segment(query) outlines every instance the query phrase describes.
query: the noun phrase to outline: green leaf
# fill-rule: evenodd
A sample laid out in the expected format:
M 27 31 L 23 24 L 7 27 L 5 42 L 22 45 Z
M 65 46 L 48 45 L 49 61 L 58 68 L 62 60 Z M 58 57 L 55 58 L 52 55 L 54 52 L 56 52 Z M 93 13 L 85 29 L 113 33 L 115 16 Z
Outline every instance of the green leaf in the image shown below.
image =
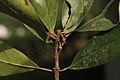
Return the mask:
M 18 1 L 12 0 L 0 0 L 0 12 L 2 12 L 9 15 L 14 17 L 22 22 L 26 23 L 26 22 L 30 23 L 29 22 L 33 23 L 31 21 L 32 19 L 34 23 L 36 21 L 39 22 L 39 19 L 31 3 L 29 1 L 27 6 L 26 4 L 25 6 L 25 1 L 23 0 L 16 0 Z M 27 21 L 26 19 L 27 17 Z
M 72 28 L 71 32 L 72 31 L 78 26 L 78 22 L 79 24 L 83 19 L 90 9 L 92 5 L 94 0 L 76 0 L 78 1 L 70 0 L 65 0 L 63 4 L 62 17 L 62 23 L 64 27 L 68 28 Z
M 38 17 L 38 15 L 37 15 L 35 10 L 29 0 L 28 1 L 28 5 L 25 5 L 25 1 L 23 0 L 16 0 L 18 1 L 12 0 L 0 0 L 0 12 L 4 13 L 10 16 L 7 17 L 11 16 L 17 19 L 23 23 L 34 29 L 45 41 L 46 37 L 46 34 L 42 24 L 41 23 L 41 22 Z
M 93 19 L 87 22 L 82 26 L 78 29 L 76 30 L 79 32 L 93 31 L 101 31 L 108 30 L 115 26 L 110 20 L 105 18 L 102 13 L 101 15 L 100 15 Z
M 102 14 L 100 14 L 96 17 L 90 20 L 83 25 L 75 31 L 81 32 L 92 31 L 101 31 L 108 30 L 115 26 L 115 24 L 113 24 L 108 18 L 107 20 L 105 16 L 107 9 L 108 11 L 108 9 L 115 0 L 111 0 L 107 5 L 103 11 L 100 13 Z
M 120 33 L 119 35 L 120 31 L 120 27 L 116 27 L 112 30 L 111 30 L 107 33 L 103 35 L 99 35 L 94 37 L 81 49 L 75 57 L 72 63 L 68 68 L 69 69 L 74 69 L 76 70 L 81 69 L 79 70 L 84 69 L 98 66 L 99 65 L 103 64 L 113 59 L 114 58 L 119 56 L 120 54 Z
M 32 61 L 28 58 L 21 52 L 5 44 L 4 42 L 0 41 L 0 76 L 4 76 L 16 74 L 26 72 L 35 70 L 35 69 L 39 67 Z
M 33 34 L 39 39 L 43 41 L 44 41 L 40 36 L 34 29 L 30 27 L 25 24 L 23 25 Z
M 31 2 L 31 3 L 36 11 L 37 15 L 38 13 L 39 18 L 44 24 L 47 28 L 49 30 L 54 30 L 56 22 L 57 16 L 58 2 L 57 0 L 30 0 Z

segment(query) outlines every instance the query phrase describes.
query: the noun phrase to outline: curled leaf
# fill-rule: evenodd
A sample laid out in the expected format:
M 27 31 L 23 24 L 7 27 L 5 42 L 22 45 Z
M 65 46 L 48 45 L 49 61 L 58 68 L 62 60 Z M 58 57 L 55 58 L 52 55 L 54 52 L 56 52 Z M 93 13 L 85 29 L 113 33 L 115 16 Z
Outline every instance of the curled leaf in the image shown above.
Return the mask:
M 70 0 L 64 0 L 62 14 L 62 21 L 63 27 L 68 28 L 72 28 L 71 31 L 73 31 L 83 19 L 90 9 L 92 5 L 94 0 L 76 0 L 78 1 Z

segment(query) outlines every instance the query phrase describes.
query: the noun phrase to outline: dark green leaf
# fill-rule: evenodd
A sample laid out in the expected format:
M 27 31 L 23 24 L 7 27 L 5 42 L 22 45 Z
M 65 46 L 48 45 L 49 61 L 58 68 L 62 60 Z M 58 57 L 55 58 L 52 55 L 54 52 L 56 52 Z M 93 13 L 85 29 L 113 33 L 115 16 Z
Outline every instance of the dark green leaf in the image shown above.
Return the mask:
M 30 27 L 25 24 L 24 24 L 26 28 L 38 38 L 43 41 L 44 41 L 36 31 Z
M 93 31 L 99 31 L 108 30 L 115 26 L 110 20 L 105 18 L 102 13 L 101 15 L 100 15 L 93 19 L 87 22 L 82 26 L 78 29 L 76 30 L 79 32 Z
M 5 44 L 4 42 L 0 41 L 0 76 L 5 76 L 15 74 L 26 72 L 34 70 L 37 68 L 39 67 L 32 61 L 28 58 L 21 52 Z
M 58 4 L 57 0 L 30 0 L 32 5 L 33 5 L 35 10 L 36 10 L 36 12 L 38 15 L 40 19 L 44 24 L 47 28 L 49 30 L 53 30 L 55 26 L 56 22 L 57 14 Z
M 108 19 L 106 19 L 105 14 L 108 9 L 115 0 L 111 0 L 107 5 L 103 11 L 102 10 L 101 14 L 94 18 L 90 20 L 83 25 L 79 28 L 75 31 L 81 32 L 92 31 L 101 31 L 108 30 L 115 26 L 115 24 L 114 24 Z
M 114 58 L 119 56 L 120 54 L 120 33 L 119 35 L 120 31 L 120 27 L 115 27 L 114 29 L 103 35 L 99 35 L 94 37 L 81 49 L 75 57 L 72 63 L 68 68 L 69 69 L 73 69 L 77 70 L 80 69 L 84 69 L 98 66 L 99 65 L 103 64 L 113 59 Z
M 62 13 L 63 11 L 62 16 L 62 23 L 64 27 L 68 28 L 72 27 L 71 31 L 72 31 L 78 26 L 78 22 L 79 24 L 88 12 L 90 9 L 92 5 L 94 0 L 76 0 L 78 1 L 70 0 L 66 0 L 67 1 L 64 1 L 63 5 L 63 9 Z

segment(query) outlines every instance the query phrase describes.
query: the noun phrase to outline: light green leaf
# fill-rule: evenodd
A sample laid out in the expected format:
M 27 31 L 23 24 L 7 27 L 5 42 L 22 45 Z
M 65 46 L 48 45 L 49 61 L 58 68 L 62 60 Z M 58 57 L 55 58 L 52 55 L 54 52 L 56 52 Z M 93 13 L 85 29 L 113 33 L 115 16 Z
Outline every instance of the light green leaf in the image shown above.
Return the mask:
M 36 10 L 36 12 L 38 15 L 40 19 L 44 24 L 47 28 L 49 30 L 54 30 L 56 22 L 57 16 L 58 2 L 57 0 L 30 0 L 32 5 L 33 5 L 35 10 Z
M 114 58 L 119 56 L 120 54 L 120 33 L 119 35 L 120 31 L 120 27 L 115 27 L 114 29 L 103 35 L 99 35 L 94 37 L 81 49 L 75 57 L 72 63 L 68 68 L 69 69 L 74 69 L 76 70 L 81 69 L 79 70 L 84 69 L 98 66 L 99 65 L 103 64 L 113 59 Z
M 44 41 L 36 31 L 30 27 L 25 24 L 23 25 L 33 34 L 38 38 L 43 41 Z
M 76 0 L 78 1 L 70 0 L 64 0 L 62 14 L 62 23 L 64 27 L 69 28 L 71 27 L 72 29 L 73 27 L 72 31 L 79 25 L 75 25 L 79 23 L 80 23 L 85 16 L 88 12 L 90 9 L 92 5 L 94 0 Z
M 108 9 L 115 0 L 111 0 L 107 5 L 103 11 L 100 13 L 102 14 L 100 14 L 96 17 L 90 20 L 83 25 L 79 28 L 75 31 L 81 32 L 92 31 L 101 31 L 108 30 L 115 26 L 115 24 L 114 24 L 108 19 L 106 19 L 105 14 Z
M 9 15 L 14 17 L 22 22 L 26 23 L 25 22 L 30 22 L 31 20 L 39 22 L 39 19 L 31 3 L 28 1 L 28 5 L 25 5 L 25 1 L 23 0 L 0 0 L 0 5 L 1 3 L 0 8 L 0 12 L 2 12 Z M 27 17 L 27 21 L 26 20 Z
M 0 41 L 0 76 L 4 76 L 16 74 L 30 71 L 34 70 L 38 68 L 39 68 L 35 63 L 28 58 L 21 52 L 5 44 L 4 42 Z
M 46 37 L 46 34 L 40 20 L 39 21 L 38 15 L 37 15 L 35 10 L 29 0 L 28 1 L 28 5 L 25 5 L 25 1 L 23 0 L 16 0 L 18 1 L 14 0 L 0 0 L 0 12 L 4 13 L 10 16 L 7 17 L 11 16 L 17 19 L 23 23 L 34 29 L 45 41 Z

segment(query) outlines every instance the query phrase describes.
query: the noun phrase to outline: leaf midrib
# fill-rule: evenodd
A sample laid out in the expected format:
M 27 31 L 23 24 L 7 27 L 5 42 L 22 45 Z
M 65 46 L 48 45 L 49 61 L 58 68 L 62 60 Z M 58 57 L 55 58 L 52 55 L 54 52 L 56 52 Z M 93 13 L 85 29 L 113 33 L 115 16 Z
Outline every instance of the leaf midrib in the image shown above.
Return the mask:
M 6 56 L 8 59 L 8 61 L 0 60 L 0 62 L 14 66 L 26 68 L 33 69 L 38 69 L 38 67 L 39 66 L 35 65 L 34 61 L 33 64 L 36 66 L 33 67 L 34 66 L 22 65 L 18 64 L 11 61 L 5 51 L 3 51 Z
M 50 16 L 48 11 L 48 5 L 46 4 L 46 0 L 45 0 L 46 10 L 47 10 L 47 16 L 48 16 L 49 20 L 48 19 L 49 27 L 48 28 L 51 30 L 51 25 L 50 25 Z M 46 27 L 47 27 L 47 26 Z M 50 27 L 50 28 L 49 27 Z

